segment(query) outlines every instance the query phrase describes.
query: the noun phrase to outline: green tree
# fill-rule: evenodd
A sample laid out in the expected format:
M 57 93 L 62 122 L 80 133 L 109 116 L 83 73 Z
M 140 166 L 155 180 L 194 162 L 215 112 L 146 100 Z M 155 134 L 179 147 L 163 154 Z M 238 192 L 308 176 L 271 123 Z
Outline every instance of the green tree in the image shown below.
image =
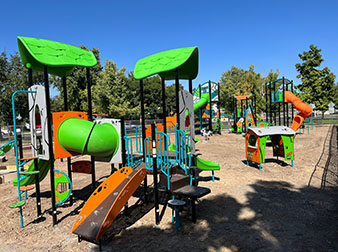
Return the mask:
M 0 120 L 2 124 L 9 125 L 13 125 L 12 110 L 12 95 L 15 91 L 20 90 L 26 90 L 29 88 L 28 77 L 28 72 L 21 62 L 20 55 L 16 52 L 8 58 L 6 52 L 2 52 L 0 56 Z M 27 94 L 17 94 L 15 97 L 15 103 L 16 113 L 22 116 L 22 122 L 27 121 L 29 116 L 28 99 Z M 34 72 L 33 75 L 33 84 L 41 84 L 43 79 L 42 73 Z
M 333 91 L 333 102 L 335 105 L 335 109 L 337 109 L 338 111 L 338 84 L 337 82 L 334 86 Z
M 234 66 L 229 70 L 224 72 L 219 80 L 220 86 L 221 103 L 227 113 L 232 113 L 232 106 L 233 96 L 255 94 L 257 97 L 257 111 L 264 110 L 264 92 L 263 87 L 264 79 L 261 74 L 255 72 L 254 65 L 250 65 L 248 70 L 241 69 Z M 268 76 L 273 75 L 271 72 Z M 278 75 L 278 71 L 277 73 L 275 75 Z
M 270 71 L 266 77 L 264 77 L 264 81 L 266 82 L 270 82 L 275 80 L 278 79 L 279 75 L 280 74 L 278 68 L 275 73 L 271 68 Z
M 304 102 L 308 103 L 315 104 L 317 110 L 322 111 L 324 117 L 324 111 L 328 110 L 328 105 L 334 98 L 334 85 L 335 75 L 330 71 L 328 67 L 323 68 L 322 70 L 318 69 L 324 60 L 320 54 L 321 50 L 312 44 L 311 43 L 309 51 L 305 51 L 297 56 L 304 62 L 296 64 L 296 68 L 299 73 L 296 77 L 302 79 L 302 83 L 297 87 L 303 92 Z
M 96 112 L 103 113 L 108 113 L 110 117 L 117 118 L 123 117 L 128 118 L 139 109 L 138 106 L 134 106 L 133 102 L 127 99 L 127 95 L 135 95 L 135 92 L 129 90 L 128 86 L 129 82 L 127 77 L 125 74 L 126 69 L 124 68 L 118 69 L 116 65 L 113 61 L 109 60 L 110 61 L 106 61 L 104 71 L 101 72 L 98 77 L 97 84 L 93 88 L 93 94 L 94 108 Z

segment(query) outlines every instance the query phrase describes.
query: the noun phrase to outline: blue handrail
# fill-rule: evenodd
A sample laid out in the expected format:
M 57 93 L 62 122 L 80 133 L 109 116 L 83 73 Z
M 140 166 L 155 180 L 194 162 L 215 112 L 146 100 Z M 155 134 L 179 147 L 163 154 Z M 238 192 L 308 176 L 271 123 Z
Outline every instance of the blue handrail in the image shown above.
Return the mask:
M 24 90 L 16 90 L 12 95 L 12 103 L 13 121 L 14 140 L 15 153 L 16 159 L 16 166 L 17 178 L 18 184 L 17 182 L 18 192 L 18 200 L 21 201 L 20 179 L 19 168 L 19 161 L 18 152 L 17 139 L 16 124 L 15 105 L 15 95 L 19 93 L 36 93 L 36 91 Z M 19 210 L 20 216 L 20 223 L 22 229 L 23 227 L 23 220 L 22 209 L 20 206 Z
M 137 153 L 143 154 L 142 149 L 142 140 L 141 142 L 142 136 L 142 126 L 138 126 L 137 128 L 136 126 L 136 149 Z

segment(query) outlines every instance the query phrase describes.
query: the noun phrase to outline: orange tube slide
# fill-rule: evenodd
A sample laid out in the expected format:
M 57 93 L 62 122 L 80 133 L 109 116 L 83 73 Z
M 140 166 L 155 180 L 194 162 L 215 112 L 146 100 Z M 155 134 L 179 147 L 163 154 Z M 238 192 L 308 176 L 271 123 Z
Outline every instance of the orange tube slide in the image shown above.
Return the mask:
M 312 113 L 313 109 L 308 105 L 303 102 L 300 98 L 296 96 L 290 91 L 285 91 L 285 102 L 288 103 L 292 103 L 293 105 L 300 113 L 294 116 L 293 121 L 291 128 L 292 129 L 295 131 L 297 131 L 305 119 L 309 117 Z

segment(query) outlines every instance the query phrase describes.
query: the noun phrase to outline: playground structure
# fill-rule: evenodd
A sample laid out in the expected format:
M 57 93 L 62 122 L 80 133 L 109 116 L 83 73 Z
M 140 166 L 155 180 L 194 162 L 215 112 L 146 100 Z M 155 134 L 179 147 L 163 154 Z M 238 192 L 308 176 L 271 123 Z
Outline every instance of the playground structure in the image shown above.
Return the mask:
M 24 187 L 35 183 L 36 187 L 38 217 L 41 217 L 41 209 L 39 184 L 46 176 L 49 169 L 50 175 L 53 225 L 57 224 L 56 206 L 64 202 L 69 198 L 72 205 L 72 165 L 79 167 L 76 163 L 71 163 L 70 156 L 87 154 L 91 155 L 91 162 L 87 163 L 90 167 L 93 189 L 95 189 L 95 157 L 99 160 L 118 164 L 121 160 L 121 135 L 120 120 L 108 119 L 92 121 L 90 68 L 97 64 L 96 58 L 92 53 L 82 49 L 57 42 L 33 38 L 18 37 L 18 44 L 21 60 L 28 70 L 28 77 L 30 86 L 29 90 L 18 90 L 12 96 L 14 130 L 17 177 L 12 183 L 18 187 L 18 197 L 19 201 L 10 207 L 14 208 L 19 207 L 21 228 L 23 225 L 22 207 L 26 201 L 21 200 L 21 194 L 25 191 L 25 200 L 27 195 Z M 83 112 L 68 112 L 66 76 L 70 74 L 75 66 L 87 67 L 88 114 Z M 14 97 L 19 93 L 27 93 L 29 102 L 32 157 L 19 158 L 18 153 L 15 106 Z M 53 130 L 52 132 L 48 73 L 62 77 L 64 97 L 64 104 L 65 112 L 53 113 Z M 63 172 L 54 169 L 54 161 L 60 158 L 67 158 L 68 175 Z M 45 86 L 32 85 L 33 71 L 43 71 Z M 41 139 L 37 139 L 36 126 L 36 114 L 38 110 L 40 116 L 42 135 Z M 23 171 L 23 165 L 33 160 L 27 171 Z M 51 133 L 54 132 L 54 141 Z
M 272 144 L 273 152 L 273 156 L 279 157 L 283 157 L 287 161 L 291 160 L 291 165 L 293 168 L 294 152 L 294 148 L 293 144 L 295 132 L 291 129 L 287 127 L 283 126 L 268 126 L 266 127 L 252 127 L 248 128 L 248 132 L 246 133 L 245 140 L 246 156 L 247 164 L 249 167 L 249 162 L 253 162 L 259 165 L 259 169 L 261 169 L 261 163 L 265 163 L 265 153 L 268 139 Z
M 292 79 L 291 81 L 284 77 L 272 81 L 265 83 L 265 97 L 266 103 L 265 109 L 266 121 L 270 122 L 272 126 L 273 125 L 279 125 L 279 126 L 283 125 L 289 127 L 290 125 L 290 121 L 294 116 L 294 108 L 291 103 L 291 110 L 288 103 L 285 100 L 285 92 L 288 91 L 294 92 L 294 85 Z
M 199 131 L 201 132 L 203 125 L 203 119 L 208 119 L 208 125 L 209 131 L 216 133 L 221 134 L 221 127 L 217 125 L 216 129 L 213 129 L 212 120 L 218 118 L 217 122 L 221 122 L 220 101 L 220 96 L 219 83 L 210 80 L 201 84 L 200 83 L 193 96 L 194 104 L 202 102 L 204 99 L 208 99 L 205 102 L 206 106 L 202 106 L 198 109 L 199 127 Z
M 194 222 L 196 219 L 195 200 L 209 193 L 210 189 L 196 186 L 198 179 L 198 170 L 219 170 L 219 165 L 213 162 L 198 159 L 197 166 L 193 166 L 195 162 L 194 111 L 199 108 L 202 104 L 193 104 L 192 81 L 197 76 L 198 56 L 198 47 L 190 47 L 165 51 L 142 59 L 137 62 L 134 71 L 134 77 L 140 81 L 141 114 L 141 126 L 136 128 L 136 154 L 133 153 L 133 143 L 130 137 L 124 136 L 126 158 L 122 158 L 124 167 L 125 161 L 129 167 L 125 167 L 116 172 L 103 182 L 87 201 L 76 220 L 72 232 L 78 235 L 79 239 L 98 243 L 105 231 L 116 217 L 136 188 L 143 182 L 143 195 L 145 204 L 149 201 L 149 197 L 147 181 L 147 173 L 153 174 L 155 219 L 156 224 L 160 224 L 158 190 L 159 185 L 165 186 L 167 195 L 173 197 L 187 197 L 191 199 L 192 217 Z M 162 123 L 146 127 L 144 112 L 143 79 L 158 73 L 162 81 L 162 101 L 163 115 Z M 175 78 L 176 96 L 176 115 L 167 119 L 165 107 L 165 80 L 171 80 Z M 184 91 L 179 91 L 179 76 L 183 79 L 189 79 L 190 92 Z M 175 145 L 171 144 L 170 137 L 166 134 L 169 126 L 175 126 Z M 186 127 L 190 128 L 188 135 Z
M 256 97 L 255 93 L 250 95 L 238 96 L 233 96 L 233 102 L 232 100 L 233 108 L 233 115 L 232 117 L 234 121 L 232 127 L 231 131 L 234 133 L 243 133 L 247 132 L 248 128 L 252 126 L 264 127 L 267 126 L 271 125 L 268 121 L 263 121 L 261 117 L 257 114 L 256 107 Z M 240 105 L 237 104 L 240 103 Z
M 165 186 L 168 195 L 173 199 L 177 197 L 190 199 L 192 220 L 196 221 L 195 200 L 209 193 L 211 189 L 197 186 L 198 182 L 203 180 L 199 175 L 200 171 L 207 170 L 212 171 L 211 180 L 215 180 L 214 171 L 220 169 L 219 164 L 204 160 L 196 156 L 195 149 L 194 111 L 205 105 L 205 100 L 193 104 L 192 79 L 196 78 L 198 71 L 198 47 L 175 49 L 150 56 L 139 61 L 135 67 L 134 77 L 140 80 L 141 106 L 141 131 L 142 141 L 141 162 L 133 162 L 132 143 L 125 134 L 124 119 L 101 119 L 93 120 L 91 101 L 91 81 L 89 68 L 95 66 L 97 62 L 93 54 L 85 50 L 57 42 L 33 38 L 18 37 L 18 45 L 22 62 L 27 67 L 30 86 L 29 90 L 18 90 L 12 95 L 14 130 L 14 143 L 16 160 L 17 178 L 12 183 L 18 187 L 18 202 L 10 206 L 19 209 L 21 227 L 23 227 L 23 218 L 22 207 L 26 202 L 20 197 L 24 191 L 27 200 L 27 191 L 24 187 L 35 183 L 36 188 L 38 217 L 41 217 L 41 207 L 39 183 L 50 173 L 53 226 L 57 224 L 57 215 L 56 206 L 68 201 L 73 204 L 72 185 L 72 172 L 91 174 L 93 193 L 82 209 L 74 224 L 72 232 L 78 235 L 78 239 L 99 243 L 101 238 L 135 191 L 143 183 L 143 203 L 149 201 L 147 178 L 147 171 L 154 174 L 154 194 L 156 223 L 160 222 L 159 213 L 158 189 L 159 183 Z M 153 124 L 146 129 L 145 124 L 143 90 L 143 79 L 154 74 L 160 74 L 164 86 L 166 80 L 175 79 L 176 91 L 175 145 L 170 144 L 170 139 L 166 132 L 167 123 L 165 109 L 165 92 L 162 93 L 164 114 L 163 123 L 156 126 Z M 32 157 L 20 158 L 18 152 L 18 136 L 16 132 L 16 116 L 14 98 L 19 93 L 28 93 L 30 121 Z M 70 74 L 74 67 L 87 67 L 88 112 L 68 111 L 66 76 Z M 51 114 L 50 104 L 48 74 L 54 74 L 62 78 L 64 97 L 64 111 Z M 96 189 L 95 168 L 95 160 L 120 165 L 120 169 L 111 175 Z M 32 85 L 32 71 L 44 71 L 45 86 Z M 67 168 L 68 174 L 54 169 L 54 160 L 67 157 Z M 189 91 L 179 91 L 179 77 L 189 80 Z M 80 161 L 72 163 L 70 158 L 79 155 L 91 155 L 91 161 Z M 40 139 L 37 134 L 37 112 L 40 116 L 42 135 Z M 148 67 L 154 59 L 168 63 Z M 23 166 L 33 160 L 27 171 L 23 171 Z M 7 150 L 7 145 L 1 148 Z M 170 151 L 172 146 L 176 151 Z
M 295 93 L 298 87 L 294 86 L 292 79 L 291 81 L 284 77 L 275 80 L 267 83 L 265 83 L 266 101 L 266 106 L 265 110 L 266 116 L 266 120 L 268 121 L 273 125 L 281 125 L 290 126 L 291 118 L 294 118 L 294 111 L 295 107 L 291 101 L 286 102 L 285 96 L 288 92 Z M 310 123 L 313 129 L 313 115 L 311 112 L 311 116 L 306 118 L 308 127 L 308 133 L 309 135 Z M 299 134 L 304 133 L 304 128 L 303 126 L 299 128 Z M 302 95 L 299 90 L 300 99 Z M 291 103 L 291 107 L 289 107 L 289 103 Z
M 282 157 L 287 161 L 291 161 L 291 165 L 293 168 L 294 152 L 294 148 L 293 144 L 296 133 L 301 126 L 305 119 L 309 118 L 312 113 L 312 107 L 304 103 L 300 98 L 293 94 L 293 82 L 288 80 L 283 77 L 283 78 L 270 82 L 265 86 L 266 94 L 266 119 L 271 119 L 271 123 L 277 124 L 277 112 L 274 108 L 278 104 L 278 124 L 281 125 L 283 119 L 284 126 L 270 126 L 263 128 L 249 127 L 245 138 L 247 166 L 251 162 L 259 164 L 259 169 L 261 169 L 261 163 L 265 163 L 265 152 L 267 140 L 270 140 L 273 148 L 273 156 Z M 291 111 L 293 119 L 291 127 L 289 129 L 289 109 L 288 104 L 292 103 Z M 293 108 L 295 108 L 300 112 L 294 116 Z M 283 116 L 281 119 L 281 108 L 282 107 Z M 291 88 L 289 92 L 289 84 Z

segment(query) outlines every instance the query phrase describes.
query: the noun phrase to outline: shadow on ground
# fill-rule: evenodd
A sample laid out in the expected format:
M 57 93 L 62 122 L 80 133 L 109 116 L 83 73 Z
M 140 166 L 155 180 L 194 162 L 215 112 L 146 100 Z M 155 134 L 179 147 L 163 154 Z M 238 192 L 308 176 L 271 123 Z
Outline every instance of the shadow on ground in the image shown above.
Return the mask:
M 218 251 L 227 248 L 233 251 L 338 251 L 338 195 L 336 190 L 324 190 L 306 187 L 298 189 L 285 182 L 274 182 L 262 180 L 248 186 L 245 203 L 240 203 L 235 199 L 225 193 L 210 199 L 201 200 L 197 206 L 198 222 L 193 226 L 188 216 L 183 216 L 182 221 L 184 226 L 177 232 L 174 227 L 162 230 L 153 226 L 153 224 L 123 230 L 119 235 L 105 237 L 103 245 L 103 251 L 134 251 L 138 250 L 147 251 L 151 248 L 157 247 L 159 251 Z M 98 250 L 97 246 L 92 248 L 93 252 Z M 151 211 L 147 207 L 144 212 Z

